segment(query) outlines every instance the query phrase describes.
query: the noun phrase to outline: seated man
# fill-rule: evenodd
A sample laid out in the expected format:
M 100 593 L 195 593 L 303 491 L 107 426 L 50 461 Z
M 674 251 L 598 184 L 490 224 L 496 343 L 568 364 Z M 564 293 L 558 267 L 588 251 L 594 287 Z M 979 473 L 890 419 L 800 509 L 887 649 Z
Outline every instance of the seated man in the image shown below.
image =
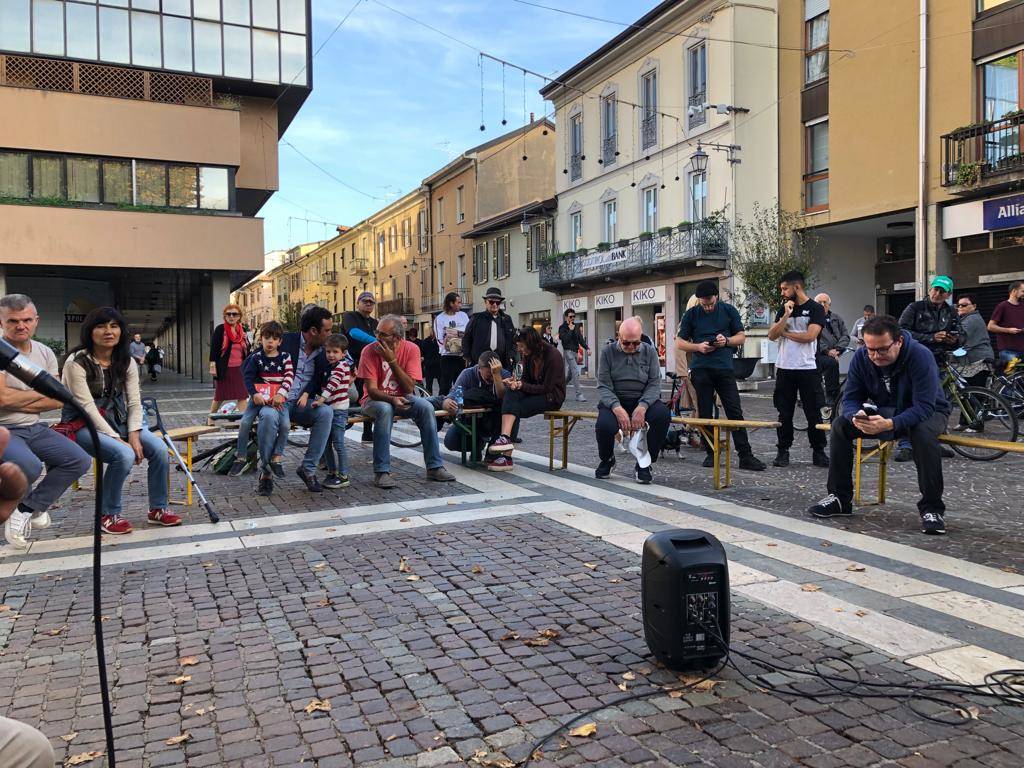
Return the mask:
M 820 518 L 852 516 L 852 485 L 853 441 L 860 437 L 874 437 L 885 440 L 895 437 L 910 437 L 921 497 L 918 506 L 925 534 L 945 534 L 942 469 L 938 438 L 945 427 L 951 409 L 939 385 L 937 367 L 932 352 L 901 329 L 892 317 L 882 315 L 871 318 L 863 326 L 864 346 L 855 353 L 850 367 L 840 413 L 832 422 L 831 459 L 828 481 L 829 495 L 808 509 L 809 514 Z
M 648 423 L 647 446 L 652 462 L 656 461 L 666 437 L 670 419 L 668 408 L 660 399 L 660 368 L 658 354 L 654 346 L 642 342 L 642 325 L 634 318 L 629 318 L 620 325 L 618 341 L 603 348 L 598 369 L 598 390 L 599 402 L 596 433 L 600 463 L 595 472 L 597 479 L 607 478 L 615 464 L 614 452 L 616 435 L 621 430 L 625 439 Z M 641 467 L 638 462 L 634 469 L 634 476 L 638 483 L 649 484 L 652 480 L 651 466 Z
M 477 432 L 478 450 L 501 434 L 500 416 L 502 399 L 505 393 L 504 379 L 509 378 L 512 373 L 502 368 L 500 359 L 493 351 L 485 351 L 479 356 L 477 365 L 463 370 L 456 379 L 449 394 L 443 400 L 442 407 L 454 416 L 460 407 L 470 408 L 487 407 L 492 409 L 491 413 L 480 414 L 477 418 Z M 450 450 L 460 450 L 462 430 L 452 427 L 445 433 L 444 444 Z M 488 457 L 485 468 L 492 469 L 493 457 Z
M 413 396 L 416 381 L 422 379 L 420 348 L 405 339 L 404 319 L 396 315 L 386 315 L 377 323 L 376 332 L 377 342 L 367 346 L 362 350 L 356 375 L 363 382 L 362 415 L 371 417 L 373 426 L 373 461 L 375 477 L 374 484 L 380 488 L 393 488 L 398 484 L 391 478 L 390 451 L 390 438 L 395 415 L 413 420 L 420 430 L 427 479 L 437 481 L 453 481 L 455 477 L 445 469 L 441 458 L 433 405 L 427 399 Z

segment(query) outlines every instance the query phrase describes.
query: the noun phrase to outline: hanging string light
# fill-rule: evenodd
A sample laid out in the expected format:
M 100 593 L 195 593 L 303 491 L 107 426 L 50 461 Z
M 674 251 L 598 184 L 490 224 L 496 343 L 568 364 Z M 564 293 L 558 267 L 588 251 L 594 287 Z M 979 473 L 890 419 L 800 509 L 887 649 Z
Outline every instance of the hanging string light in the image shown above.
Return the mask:
M 484 84 L 483 61 L 483 54 L 480 54 L 478 58 L 478 65 L 480 80 L 480 113 L 481 117 L 480 132 L 486 131 L 486 127 L 484 117 Z
M 507 125 L 506 98 L 506 65 L 503 61 L 501 70 L 502 80 L 501 86 L 502 96 L 502 118 L 501 122 L 502 126 Z
M 526 73 L 524 70 L 523 75 L 523 89 L 522 93 L 523 115 L 523 119 L 524 127 L 522 139 L 523 147 L 522 161 L 526 162 L 528 160 L 527 147 L 527 133 L 529 128 L 530 122 L 527 115 L 527 88 Z
M 635 152 L 637 144 L 636 139 L 637 119 L 636 110 L 638 105 L 632 104 L 632 111 L 631 121 L 632 127 L 632 151 Z M 635 177 L 636 169 L 636 164 L 634 161 L 631 165 L 631 187 L 635 188 L 637 185 Z

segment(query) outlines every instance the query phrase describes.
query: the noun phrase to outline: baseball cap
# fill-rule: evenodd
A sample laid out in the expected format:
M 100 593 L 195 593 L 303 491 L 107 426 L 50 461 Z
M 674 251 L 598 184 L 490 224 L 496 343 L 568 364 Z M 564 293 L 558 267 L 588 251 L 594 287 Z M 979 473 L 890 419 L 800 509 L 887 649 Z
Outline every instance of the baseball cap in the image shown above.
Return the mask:
M 375 301 L 375 298 L 373 293 L 369 291 L 364 291 L 357 296 L 357 302 L 367 299 Z
M 947 292 L 947 293 L 952 292 L 954 283 L 950 277 L 945 275 L 937 275 L 932 280 L 929 287 L 938 288 Z

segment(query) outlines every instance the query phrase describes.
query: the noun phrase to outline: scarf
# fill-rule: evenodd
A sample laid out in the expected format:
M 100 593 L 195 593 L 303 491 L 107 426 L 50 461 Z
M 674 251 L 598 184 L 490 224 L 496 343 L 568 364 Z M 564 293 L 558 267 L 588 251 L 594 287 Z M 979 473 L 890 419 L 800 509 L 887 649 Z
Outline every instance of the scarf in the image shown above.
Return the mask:
M 244 340 L 244 333 L 240 322 L 233 325 L 226 323 L 223 326 L 224 330 L 222 348 L 222 353 L 228 351 L 229 344 L 242 345 Z

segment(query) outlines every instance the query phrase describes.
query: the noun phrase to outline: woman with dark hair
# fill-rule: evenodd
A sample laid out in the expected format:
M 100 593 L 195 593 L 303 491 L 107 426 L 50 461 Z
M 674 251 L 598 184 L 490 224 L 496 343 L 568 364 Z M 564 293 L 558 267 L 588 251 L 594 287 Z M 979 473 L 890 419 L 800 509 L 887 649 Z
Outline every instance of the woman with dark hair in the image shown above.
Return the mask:
M 215 382 L 215 390 L 210 409 L 211 414 L 215 413 L 223 402 L 236 401 L 238 410 L 245 411 L 248 396 L 242 374 L 242 365 L 250 350 L 249 342 L 243 326 L 241 308 L 235 304 L 229 304 L 224 307 L 222 314 L 224 323 L 217 325 L 212 334 L 209 358 L 210 364 L 210 373 Z
M 81 343 L 69 355 L 64 365 L 62 380 L 98 432 L 99 446 L 95 446 L 78 413 L 66 404 L 62 409 L 62 423 L 70 427 L 70 437 L 89 453 L 107 465 L 104 475 L 101 525 L 104 532 L 117 535 L 130 533 L 133 525 L 121 516 L 123 487 L 132 467 L 146 459 L 148 463 L 149 524 L 165 526 L 179 526 L 182 519 L 168 510 L 168 453 L 165 444 L 149 431 L 141 403 L 139 372 L 129 352 L 129 343 L 125 321 L 116 309 L 104 307 L 95 309 L 86 316 L 81 328 Z
M 501 434 L 488 448 L 488 453 L 500 455 L 489 463 L 487 468 L 494 471 L 512 470 L 513 464 L 511 455 L 513 448 L 512 431 L 518 420 L 560 408 L 565 398 L 565 374 L 562 356 L 557 349 L 545 341 L 535 328 L 525 326 L 517 334 L 515 344 L 521 362 L 517 363 L 512 378 L 506 382 L 505 393 L 502 403 Z
M 466 327 L 469 322 L 469 317 L 462 309 L 462 300 L 460 295 L 453 291 L 445 295 L 443 311 L 434 318 L 434 334 L 436 338 L 440 355 L 440 392 L 443 396 L 449 392 L 454 381 L 465 367 L 462 342 Z

